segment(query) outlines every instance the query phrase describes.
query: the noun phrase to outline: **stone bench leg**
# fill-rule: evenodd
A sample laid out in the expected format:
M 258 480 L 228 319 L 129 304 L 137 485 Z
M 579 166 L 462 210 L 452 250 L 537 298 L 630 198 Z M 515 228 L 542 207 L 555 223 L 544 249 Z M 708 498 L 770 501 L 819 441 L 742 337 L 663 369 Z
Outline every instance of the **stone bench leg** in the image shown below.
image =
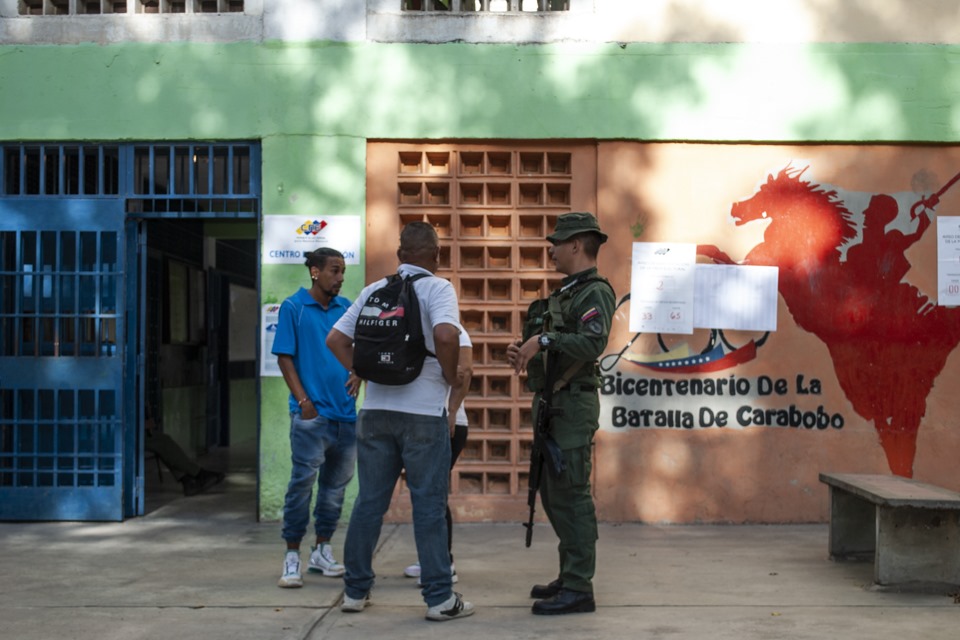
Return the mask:
M 873 558 L 876 547 L 876 509 L 873 504 L 841 489 L 831 486 L 830 491 L 831 506 L 829 530 L 829 552 L 831 560 L 864 560 Z
M 960 513 L 954 510 L 942 510 L 902 507 L 896 508 L 879 506 L 877 510 L 875 569 L 875 582 L 880 585 L 894 585 L 915 582 L 920 583 L 960 585 Z

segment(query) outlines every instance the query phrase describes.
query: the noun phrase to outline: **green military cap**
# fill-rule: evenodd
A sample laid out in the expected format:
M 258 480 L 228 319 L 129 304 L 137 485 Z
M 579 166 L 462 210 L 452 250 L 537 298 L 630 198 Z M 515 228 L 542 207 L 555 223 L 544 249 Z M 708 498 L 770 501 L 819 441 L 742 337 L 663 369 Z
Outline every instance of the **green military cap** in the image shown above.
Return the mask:
M 551 235 L 547 236 L 547 240 L 553 243 L 562 242 L 580 233 L 591 232 L 598 234 L 602 243 L 607 241 L 608 236 L 601 232 L 599 224 L 595 217 L 590 212 L 575 212 L 560 215 L 557 220 L 555 231 Z

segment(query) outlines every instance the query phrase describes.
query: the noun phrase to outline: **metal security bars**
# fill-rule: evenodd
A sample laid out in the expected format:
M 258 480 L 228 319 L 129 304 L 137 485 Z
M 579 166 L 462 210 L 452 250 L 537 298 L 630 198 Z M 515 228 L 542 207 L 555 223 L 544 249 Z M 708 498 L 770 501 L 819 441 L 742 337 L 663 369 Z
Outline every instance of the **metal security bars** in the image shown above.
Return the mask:
M 488 12 L 538 12 L 569 11 L 570 0 L 401 0 L 401 10 L 406 11 L 439 11 L 457 13 Z
M 0 357 L 48 356 L 57 357 L 115 357 L 117 352 L 119 237 L 114 231 L 56 231 L 0 230 L 0 282 L 3 292 L 0 302 Z
M 256 216 L 259 209 L 259 182 L 255 175 L 259 162 L 258 149 L 248 144 L 225 144 L 184 144 L 135 146 L 133 150 L 132 188 L 134 197 L 127 200 L 127 213 L 159 216 L 188 215 L 192 217 L 210 216 L 247 218 Z
M 96 194 L 67 196 L 54 194 L 53 185 L 65 183 L 52 152 L 44 176 L 58 176 L 58 180 L 40 181 L 39 193 L 0 198 L 0 519 L 115 519 L 122 517 L 123 442 L 120 394 L 122 388 L 124 329 L 122 235 L 124 220 L 121 197 Z M 34 181 L 22 177 L 29 165 L 20 164 L 21 172 L 7 171 L 3 174 L 21 187 Z
M 19 15 L 25 16 L 89 15 L 108 14 L 125 14 L 129 13 L 142 14 L 210 14 L 235 13 L 244 11 L 244 0 L 19 0 Z
M 0 156 L 0 196 L 50 196 L 81 195 L 90 197 L 115 196 L 119 193 L 119 148 L 115 146 L 89 145 L 41 145 L 26 144 L 3 146 Z
M 61 500 L 68 504 L 76 498 L 70 490 L 101 487 L 120 487 L 122 468 L 119 423 L 119 409 L 116 391 L 89 388 L 67 389 L 40 388 L 36 389 L 0 389 L 0 487 L 47 489 L 55 487 L 61 491 Z
M 53 144 L 21 143 L 0 146 L 0 198 L 31 200 L 78 196 L 86 198 L 124 199 L 126 213 L 154 217 L 188 215 L 196 217 L 219 215 L 242 218 L 254 218 L 259 210 L 259 146 L 248 143 L 225 143 L 140 145 Z

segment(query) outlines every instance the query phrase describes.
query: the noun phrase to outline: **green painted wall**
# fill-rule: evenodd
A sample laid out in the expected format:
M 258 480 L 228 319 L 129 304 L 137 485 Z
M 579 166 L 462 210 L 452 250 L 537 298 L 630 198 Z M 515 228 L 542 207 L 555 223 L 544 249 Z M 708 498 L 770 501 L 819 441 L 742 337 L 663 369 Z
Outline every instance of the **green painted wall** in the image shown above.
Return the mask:
M 910 44 L 667 44 L 443 45 L 314 43 L 152 44 L 0 47 L 0 139 L 121 139 L 318 137 L 317 146 L 329 138 L 578 138 L 723 141 L 958 141 L 958 47 Z
M 56 46 L 0 46 L 0 140 L 122 140 L 243 139 L 262 140 L 263 215 L 363 215 L 365 199 L 365 147 L 367 139 L 606 139 L 771 142 L 959 142 L 960 130 L 960 47 L 905 44 L 727 44 L 531 45 L 283 43 L 193 44 L 195 43 Z M 261 385 L 260 518 L 278 519 L 289 472 L 287 390 L 281 378 L 264 378 Z M 261 286 L 264 303 L 279 301 L 307 282 L 304 267 L 264 265 Z M 359 266 L 349 268 L 343 294 L 354 297 L 365 278 Z
M 365 140 L 357 138 L 330 138 L 323 136 L 272 136 L 263 140 L 263 215 L 288 215 L 301 214 L 307 217 L 342 215 L 365 215 Z M 287 410 L 288 389 L 281 377 L 266 377 L 261 380 L 260 499 L 259 515 L 262 520 L 278 520 L 282 513 L 284 495 L 290 474 L 289 417 Z M 302 265 L 263 265 L 261 275 L 261 294 L 263 304 L 278 303 L 309 282 L 308 270 Z M 364 276 L 362 266 L 364 259 L 361 254 L 360 265 L 347 265 L 343 294 L 352 299 L 363 286 Z M 349 487 L 343 515 L 348 516 L 356 493 L 355 482 Z M 266 358 L 272 358 L 271 354 L 261 354 Z

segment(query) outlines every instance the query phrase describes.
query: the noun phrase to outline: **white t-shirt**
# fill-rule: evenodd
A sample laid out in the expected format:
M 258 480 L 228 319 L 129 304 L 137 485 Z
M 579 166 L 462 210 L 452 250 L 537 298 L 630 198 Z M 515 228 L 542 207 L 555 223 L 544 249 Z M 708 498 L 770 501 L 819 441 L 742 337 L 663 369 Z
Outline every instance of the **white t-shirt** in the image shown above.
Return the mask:
M 404 385 L 384 385 L 368 381 L 362 409 L 388 410 L 420 415 L 443 416 L 450 388 L 444 378 L 437 358 L 427 356 L 420 375 L 411 383 Z M 441 324 L 451 324 L 460 328 L 458 299 L 451 282 L 439 277 L 427 277 L 413 282 L 421 307 L 421 321 L 427 349 L 435 354 L 434 327 Z M 356 322 L 360 312 L 369 295 L 386 284 L 386 277 L 364 288 L 346 312 L 335 324 L 334 328 L 352 339 L 354 335 Z M 431 274 L 428 270 L 409 264 L 401 264 L 397 271 L 404 277 L 421 273 Z

